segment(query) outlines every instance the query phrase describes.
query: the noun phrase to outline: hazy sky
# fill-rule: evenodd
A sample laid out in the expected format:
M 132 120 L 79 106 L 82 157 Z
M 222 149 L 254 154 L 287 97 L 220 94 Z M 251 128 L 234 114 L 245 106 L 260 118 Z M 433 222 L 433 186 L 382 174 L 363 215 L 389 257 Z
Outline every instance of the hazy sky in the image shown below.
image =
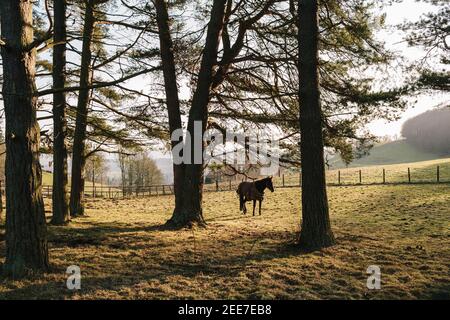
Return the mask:
M 393 5 L 385 8 L 386 16 L 386 23 L 391 26 L 388 30 L 384 30 L 378 34 L 379 39 L 385 41 L 388 48 L 398 52 L 403 56 L 412 61 L 419 59 L 424 55 L 424 51 L 420 49 L 408 47 L 403 40 L 404 34 L 394 26 L 405 21 L 415 21 L 423 14 L 437 9 L 433 6 L 412 0 L 404 0 L 402 3 Z M 392 122 L 387 122 L 383 120 L 377 120 L 368 125 L 367 129 L 372 133 L 378 136 L 390 135 L 391 136 L 400 134 L 401 126 L 407 119 L 446 102 L 450 105 L 450 94 L 441 93 L 432 95 L 423 95 L 415 98 L 417 102 L 414 107 L 407 110 L 403 113 L 400 120 Z M 148 77 L 132 79 L 127 85 L 138 90 L 147 90 L 152 87 Z M 164 157 L 161 152 L 155 151 L 151 154 L 156 158 Z M 164 156 L 169 156 L 169 153 Z
M 413 61 L 422 58 L 425 52 L 421 49 L 416 47 L 408 47 L 404 40 L 405 34 L 395 26 L 406 21 L 416 21 L 425 13 L 435 10 L 438 7 L 414 0 L 403 0 L 402 3 L 385 7 L 387 30 L 381 31 L 378 35 L 379 39 L 385 42 L 388 49 L 395 51 L 408 60 Z M 402 124 L 408 119 L 445 102 L 450 103 L 450 94 L 438 93 L 431 95 L 423 95 L 416 97 L 410 101 L 417 100 L 413 107 L 409 108 L 401 115 L 401 119 L 397 121 L 389 122 L 382 120 L 377 120 L 368 125 L 365 129 L 378 136 L 383 136 L 388 135 L 392 136 L 400 134 Z M 188 90 L 181 89 L 181 94 L 184 98 L 188 98 Z
M 421 49 L 408 47 L 402 40 L 404 34 L 394 26 L 407 20 L 410 21 L 418 20 L 421 15 L 429 11 L 436 10 L 433 6 L 412 0 L 404 0 L 402 3 L 393 5 L 386 8 L 386 22 L 393 27 L 388 30 L 380 33 L 379 37 L 385 41 L 388 48 L 399 52 L 403 55 L 412 60 L 421 58 L 425 52 Z M 423 95 L 415 98 L 417 102 L 414 107 L 407 110 L 403 113 L 400 120 L 393 122 L 388 122 L 381 120 L 374 121 L 366 128 L 376 135 L 395 135 L 400 134 L 402 124 L 408 119 L 427 110 L 446 102 L 450 104 L 450 94 L 439 93 L 434 95 Z
M 403 40 L 404 34 L 395 26 L 402 22 L 418 20 L 421 15 L 436 9 L 436 7 L 413 0 L 404 0 L 402 3 L 389 6 L 385 8 L 386 16 L 386 22 L 389 27 L 378 34 L 379 39 L 385 41 L 388 48 L 397 52 L 401 55 L 412 61 L 419 59 L 424 55 L 424 51 L 420 49 L 408 47 Z M 393 122 L 387 122 L 383 120 L 377 120 L 368 125 L 366 129 L 378 136 L 391 135 L 399 135 L 401 127 L 405 120 L 432 108 L 445 102 L 450 103 L 450 94 L 441 93 L 432 95 L 423 95 L 415 98 L 417 102 L 414 107 L 407 110 L 403 113 L 400 120 Z M 149 77 L 138 77 L 128 82 L 128 86 L 138 90 L 149 90 L 152 86 Z M 188 95 L 186 88 L 181 87 L 181 95 L 186 99 Z M 51 121 L 41 121 L 41 126 L 51 126 Z

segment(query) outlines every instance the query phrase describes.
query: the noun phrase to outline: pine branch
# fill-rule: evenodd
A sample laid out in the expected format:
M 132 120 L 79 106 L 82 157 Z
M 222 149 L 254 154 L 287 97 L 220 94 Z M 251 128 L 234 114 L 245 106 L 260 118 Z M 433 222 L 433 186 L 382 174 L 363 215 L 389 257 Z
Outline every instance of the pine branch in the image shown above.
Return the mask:
M 71 92 L 90 89 L 95 89 L 107 87 L 115 85 L 126 81 L 136 77 L 147 73 L 156 71 L 162 69 L 159 65 L 158 67 L 148 68 L 132 74 L 123 77 L 112 81 L 99 82 L 85 87 L 77 86 L 54 89 L 43 90 L 35 93 L 39 97 L 55 93 L 62 92 Z

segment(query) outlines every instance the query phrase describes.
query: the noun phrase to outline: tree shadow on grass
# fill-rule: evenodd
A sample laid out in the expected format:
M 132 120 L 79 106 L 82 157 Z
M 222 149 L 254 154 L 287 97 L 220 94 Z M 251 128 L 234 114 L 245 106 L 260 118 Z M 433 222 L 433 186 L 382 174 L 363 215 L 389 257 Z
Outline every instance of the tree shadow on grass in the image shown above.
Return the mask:
M 110 241 L 113 236 L 130 233 L 144 232 L 165 231 L 167 229 L 159 225 L 135 226 L 131 226 L 125 223 L 119 223 L 115 222 L 113 223 L 89 223 L 89 226 L 84 228 L 80 227 L 49 226 L 48 241 L 54 245 L 59 246 L 65 246 L 74 247 L 86 245 L 101 245 L 106 241 Z M 135 236 L 130 235 L 131 238 Z
M 99 276 L 82 277 L 82 290 L 78 294 L 83 295 L 100 290 L 118 291 L 122 288 L 134 291 L 133 286 L 143 282 L 153 282 L 156 291 L 160 297 L 164 292 L 158 285 L 177 285 L 171 281 L 175 278 L 182 277 L 188 279 L 207 276 L 216 279 L 227 279 L 237 277 L 242 273 L 258 276 L 262 270 L 273 264 L 272 260 L 306 255 L 294 245 L 295 234 L 284 230 L 256 230 L 249 233 L 240 234 L 240 237 L 230 237 L 226 234 L 217 233 L 218 237 L 211 238 L 206 246 L 203 242 L 203 251 L 191 251 L 190 235 L 185 234 L 181 237 L 174 237 L 170 240 L 160 234 L 152 233 L 168 230 L 160 225 L 136 225 L 116 222 L 108 223 L 97 223 L 88 223 L 79 227 L 63 227 L 49 226 L 49 242 L 52 248 L 94 246 L 106 250 L 109 254 L 105 257 L 98 254 L 99 250 L 83 250 L 83 256 L 80 262 L 82 267 L 84 261 L 96 261 L 94 266 L 81 269 L 88 274 L 101 269 Z M 65 287 L 65 281 L 44 280 L 34 281 L 19 288 L 12 288 L 0 295 L 6 298 L 23 299 L 27 298 L 40 299 L 50 298 L 57 299 L 69 298 L 74 294 Z M 64 275 L 61 279 L 67 279 L 62 266 L 69 262 L 64 257 L 58 256 L 60 270 L 53 270 L 54 274 Z M 135 252 L 140 257 L 135 263 L 131 260 Z M 165 247 L 179 248 L 167 254 Z M 133 255 L 121 255 L 126 252 Z M 129 261 L 124 256 L 131 257 Z M 111 275 L 107 274 L 110 269 Z
M 82 269 L 82 291 L 70 291 L 65 286 L 65 280 L 67 276 L 62 269 L 53 271 L 62 275 L 61 280 L 55 281 L 53 277 L 47 281 L 34 281 L 25 284 L 19 288 L 8 288 L 4 293 L 0 294 L 0 298 L 13 299 L 69 299 L 75 294 L 80 298 L 95 299 L 100 291 L 100 298 L 116 297 L 123 298 L 135 297 L 156 298 L 177 298 L 189 296 L 199 297 L 193 288 L 178 293 L 179 284 L 173 280 L 182 278 L 188 281 L 213 281 L 232 283 L 235 278 L 238 283 L 241 276 L 252 279 L 256 289 L 259 285 L 261 271 L 279 265 L 277 260 L 294 257 L 308 258 L 312 255 L 324 256 L 334 254 L 327 250 L 310 253 L 301 252 L 292 240 L 294 234 L 283 230 L 260 230 L 245 236 L 242 241 L 233 239 L 232 246 L 228 252 L 225 247 L 213 253 L 207 251 L 196 253 L 182 253 L 166 256 L 163 249 L 153 242 L 152 237 L 141 247 L 136 247 L 137 251 L 143 248 L 150 249 L 150 254 L 145 256 L 142 264 L 135 264 L 130 261 L 126 264 L 120 264 L 123 259 L 120 255 L 112 258 L 117 262 L 101 258 L 95 266 L 95 270 L 102 270 L 100 274 L 96 276 L 92 275 L 93 269 Z M 423 288 L 417 293 L 418 297 L 442 299 L 448 299 L 447 289 L 437 284 L 429 288 Z M 119 228 L 115 223 L 113 229 L 109 236 L 123 232 L 158 230 L 157 226 L 131 226 L 124 224 Z M 112 227 L 108 224 L 103 223 L 93 226 L 95 232 L 100 233 L 110 232 Z M 341 239 L 341 244 L 345 245 L 366 240 L 358 237 L 348 237 L 344 235 Z M 228 238 L 219 238 L 209 245 L 213 247 L 219 245 Z M 135 235 L 131 235 L 130 243 L 140 240 Z M 93 232 L 82 228 L 76 232 Z M 244 295 L 252 293 L 243 289 Z M 204 292 L 204 296 L 208 296 L 208 292 Z M 179 244 L 170 242 L 170 245 Z M 223 298 L 227 297 L 225 292 Z M 93 252 L 92 257 L 97 253 Z
M 180 262 L 165 259 L 157 256 L 153 258 L 159 265 L 143 266 L 137 266 L 134 270 L 118 269 L 110 268 L 111 275 L 86 276 L 82 273 L 90 274 L 90 270 L 82 270 L 81 290 L 70 291 L 66 287 L 67 276 L 61 266 L 52 270 L 55 276 L 48 280 L 41 280 L 32 279 L 18 287 L 7 288 L 4 292 L 0 294 L 0 299 L 69 299 L 75 294 L 84 297 L 96 299 L 95 293 L 100 290 L 107 296 L 119 296 L 127 299 L 126 293 L 136 294 L 140 289 L 134 289 L 135 286 L 147 283 L 152 283 L 148 297 L 167 298 L 177 298 L 176 293 L 166 294 L 163 287 L 178 285 L 172 279 L 182 277 L 188 279 L 192 279 L 199 276 L 202 280 L 204 276 L 215 278 L 229 279 L 238 276 L 242 271 L 257 275 L 254 271 L 263 267 L 258 264 L 266 260 L 287 257 L 298 254 L 292 247 L 280 244 L 278 246 L 234 256 L 229 256 L 210 261 L 188 262 L 183 263 L 181 259 L 187 257 L 180 257 Z M 106 271 L 109 265 L 107 261 L 97 266 Z M 62 276 L 60 280 L 53 280 L 58 273 Z M 189 294 L 189 291 L 184 291 L 184 294 Z M 108 294 L 107 291 L 112 291 L 113 293 Z

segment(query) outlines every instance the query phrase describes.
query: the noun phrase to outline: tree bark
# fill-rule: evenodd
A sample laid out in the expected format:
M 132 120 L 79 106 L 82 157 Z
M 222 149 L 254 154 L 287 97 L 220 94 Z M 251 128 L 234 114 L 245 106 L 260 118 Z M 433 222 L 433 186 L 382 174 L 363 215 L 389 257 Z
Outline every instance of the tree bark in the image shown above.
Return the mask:
M 225 8 L 226 0 L 214 0 L 212 8 L 210 21 L 208 25 L 207 35 L 198 77 L 196 89 L 194 93 L 190 110 L 187 129 L 188 133 L 191 137 L 191 142 L 187 146 L 190 150 L 191 163 L 185 164 L 185 172 L 183 184 L 183 207 L 179 214 L 172 216 L 173 223 L 178 226 L 205 225 L 202 208 L 202 201 L 204 178 L 203 152 L 204 148 L 203 135 L 206 129 L 211 88 L 213 82 L 214 70 L 217 60 L 218 50 L 222 29 L 224 24 Z M 196 121 L 201 121 L 201 137 L 196 137 L 194 127 Z M 196 152 L 201 155 L 201 163 L 194 164 L 194 156 Z M 196 139 L 203 141 L 198 145 L 193 141 Z
M 80 216 L 84 215 L 84 195 L 85 173 L 85 146 L 87 122 L 87 110 L 90 98 L 90 89 L 86 89 L 91 85 L 92 77 L 91 58 L 92 60 L 91 48 L 94 26 L 94 0 L 90 0 L 86 2 L 86 7 L 84 21 L 83 38 L 81 64 L 80 77 L 80 87 L 85 89 L 80 89 L 78 99 L 76 117 L 75 129 L 73 145 L 71 186 L 70 203 L 70 212 L 71 216 Z
M 36 117 L 37 104 L 35 78 L 36 49 L 28 49 L 33 41 L 32 1 L 2 0 L 0 3 L 1 37 L 5 44 L 1 46 L 3 70 L 3 93 L 6 121 L 6 250 L 6 261 L 3 269 L 6 275 L 16 278 L 24 276 L 29 272 L 49 270 L 46 223 L 41 188 L 42 175 L 39 160 L 39 151 L 40 131 Z
M 299 0 L 298 15 L 299 31 L 298 35 L 299 47 L 299 91 L 300 113 L 301 154 L 302 182 L 302 224 L 299 245 L 306 249 L 317 249 L 335 244 L 335 242 L 330 223 L 326 187 L 324 161 L 321 110 L 318 65 L 318 5 L 317 0 Z
M 162 65 L 168 113 L 170 135 L 177 130 L 182 130 L 182 125 L 180 107 L 178 92 L 173 44 L 170 32 L 168 9 L 165 0 L 154 0 L 157 16 L 157 21 L 159 33 L 160 47 Z M 183 204 L 183 192 L 184 170 L 184 163 L 177 164 L 173 164 L 174 185 L 175 207 L 173 213 L 175 217 L 180 214 Z M 183 137 L 180 137 L 179 140 L 171 140 L 171 145 L 172 149 L 179 143 L 183 143 Z M 172 224 L 172 217 L 167 223 Z
M 53 94 L 53 124 L 54 128 L 53 155 L 53 169 L 52 216 L 51 224 L 62 225 L 68 223 L 69 219 L 69 214 L 67 188 L 68 181 L 67 166 L 67 159 L 66 136 L 67 129 L 65 112 L 66 104 L 66 97 L 65 92 L 57 92 Z M 53 52 L 53 88 L 64 88 L 65 84 L 66 58 L 66 4 L 64 0 L 54 0 L 54 34 L 53 39 L 55 44 Z

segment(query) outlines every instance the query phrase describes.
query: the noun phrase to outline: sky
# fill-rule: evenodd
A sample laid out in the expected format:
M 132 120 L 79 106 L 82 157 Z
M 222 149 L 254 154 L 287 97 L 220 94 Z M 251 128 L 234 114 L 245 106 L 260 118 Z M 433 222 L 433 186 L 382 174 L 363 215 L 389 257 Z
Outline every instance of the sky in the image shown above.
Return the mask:
M 390 6 L 386 6 L 384 10 L 386 14 L 386 23 L 388 27 L 378 33 L 379 39 L 385 42 L 388 49 L 398 52 L 402 56 L 411 61 L 420 59 L 424 54 L 424 50 L 416 47 L 410 47 L 403 41 L 404 33 L 395 26 L 406 21 L 416 21 L 425 13 L 435 10 L 437 7 L 420 1 L 412 0 L 404 0 L 400 3 L 397 3 Z M 399 136 L 400 134 L 402 125 L 406 120 L 446 102 L 450 104 L 450 93 L 437 93 L 433 95 L 423 95 L 413 98 L 417 101 L 412 108 L 407 109 L 401 116 L 399 120 L 390 122 L 383 120 L 378 120 L 374 121 L 364 128 L 377 136 Z M 148 90 L 152 87 L 150 78 L 144 76 L 133 79 L 128 82 L 128 86 L 138 90 Z M 182 85 L 180 95 L 184 98 L 189 98 L 189 91 L 185 85 Z M 51 125 L 50 121 L 41 123 L 41 125 Z
M 403 2 L 394 4 L 390 6 L 385 7 L 387 30 L 380 31 L 378 35 L 379 39 L 385 42 L 388 49 L 397 52 L 407 60 L 412 61 L 422 58 L 425 52 L 421 49 L 416 47 L 410 47 L 403 41 L 405 34 L 395 25 L 408 21 L 416 21 L 425 13 L 436 10 L 436 6 L 414 0 L 403 0 Z M 450 104 L 450 94 L 438 93 L 431 95 L 422 95 L 414 97 L 411 101 L 417 100 L 413 107 L 409 108 L 402 113 L 400 119 L 396 121 L 375 120 L 366 127 L 364 129 L 377 136 L 385 136 L 398 137 L 400 136 L 402 124 L 407 120 L 434 107 L 441 105 L 446 102 Z M 189 98 L 189 93 L 187 89 L 182 86 L 180 94 L 185 98 Z M 136 80 L 136 85 L 142 86 L 142 81 L 139 85 Z
M 424 50 L 414 47 L 408 47 L 403 40 L 404 36 L 403 32 L 395 26 L 406 21 L 415 21 L 419 19 L 421 15 L 437 8 L 425 3 L 414 0 L 404 0 L 402 3 L 389 6 L 385 8 L 387 29 L 380 31 L 377 35 L 379 39 L 385 41 L 387 48 L 397 52 L 408 60 L 413 61 L 421 58 L 424 54 Z M 366 130 L 377 136 L 384 136 L 399 137 L 402 125 L 405 121 L 419 114 L 445 103 L 450 104 L 450 93 L 437 93 L 432 95 L 423 95 L 413 98 L 418 101 L 412 105 L 415 107 L 408 108 L 401 116 L 399 120 L 390 122 L 383 120 L 376 120 L 366 126 Z M 128 86 L 140 90 L 148 90 L 151 85 L 147 79 L 137 78 L 130 81 Z M 155 158 L 163 158 L 170 157 L 170 153 L 163 153 L 155 151 L 150 154 Z M 188 91 L 181 88 L 181 94 L 185 95 Z
M 386 43 L 387 48 L 397 52 L 407 60 L 412 61 L 419 59 L 424 56 L 424 50 L 416 47 L 410 47 L 403 41 L 405 34 L 395 25 L 408 21 L 416 21 L 425 13 L 436 10 L 436 6 L 414 0 L 404 0 L 403 2 L 394 4 L 385 8 L 387 29 L 379 32 L 377 36 Z M 379 137 L 388 136 L 396 138 L 400 138 L 402 124 L 407 120 L 417 115 L 433 108 L 441 105 L 446 102 L 450 105 L 450 94 L 441 93 L 437 93 L 432 95 L 426 94 L 414 97 L 411 101 L 418 100 L 413 105 L 402 113 L 399 120 L 389 122 L 385 120 L 376 120 L 367 125 L 364 129 Z M 155 158 L 170 157 L 170 153 L 161 154 L 158 150 L 150 153 Z M 181 94 L 187 98 L 188 94 L 186 89 L 181 88 Z M 135 84 L 143 88 L 144 82 L 140 82 Z
M 413 0 L 405 0 L 401 3 L 390 6 L 385 9 L 386 15 L 386 23 L 392 27 L 388 30 L 384 31 L 379 34 L 380 39 L 385 40 L 387 48 L 398 52 L 410 60 L 420 59 L 424 55 L 424 51 L 420 49 L 408 47 L 402 40 L 404 35 L 402 31 L 398 30 L 394 25 L 407 21 L 415 21 L 419 19 L 422 14 L 436 9 L 431 5 Z M 407 120 L 419 114 L 431 109 L 444 103 L 450 104 L 450 94 L 438 93 L 431 95 L 423 95 L 413 98 L 417 101 L 412 108 L 406 110 L 398 121 L 389 122 L 382 120 L 376 120 L 369 124 L 366 129 L 378 136 L 399 136 L 401 131 L 402 124 Z

